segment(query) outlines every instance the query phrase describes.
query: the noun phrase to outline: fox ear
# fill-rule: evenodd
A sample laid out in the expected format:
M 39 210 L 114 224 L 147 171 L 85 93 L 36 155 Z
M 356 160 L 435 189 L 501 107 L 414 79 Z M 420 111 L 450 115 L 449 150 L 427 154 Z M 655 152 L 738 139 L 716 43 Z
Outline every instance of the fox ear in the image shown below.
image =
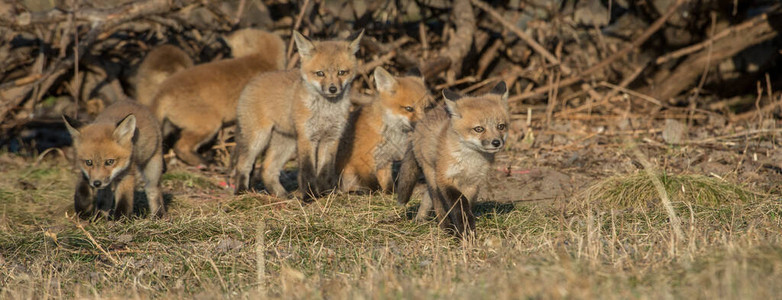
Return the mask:
M 293 38 L 299 53 L 303 57 L 311 57 L 314 51 L 315 51 L 315 47 L 312 41 L 308 38 L 304 36 L 298 31 L 293 31 Z
M 355 55 L 358 51 L 359 50 L 360 40 L 362 39 L 364 32 L 364 28 L 357 33 L 358 34 L 355 33 L 348 38 L 350 42 L 348 47 L 351 52 Z
M 82 126 L 81 122 L 68 116 L 63 114 L 62 117 L 64 121 L 64 123 L 67 129 L 73 140 L 77 140 L 80 136 L 80 131 L 77 129 Z
M 447 111 L 451 117 L 461 118 L 461 114 L 459 113 L 456 101 L 461 98 L 461 95 L 448 89 L 444 89 L 442 92 L 446 106 Z
M 508 100 L 509 92 L 506 85 L 504 81 L 500 81 L 491 91 L 490 93 L 494 94 L 501 95 L 501 99 L 504 106 L 507 107 L 508 105 Z
M 417 67 L 415 67 L 407 71 L 406 75 L 408 76 L 423 77 L 423 76 L 420 69 Z
M 113 136 L 116 141 L 121 144 L 129 144 L 132 140 L 133 137 L 136 130 L 136 118 L 134 115 L 130 114 L 120 121 L 114 131 Z
M 393 92 L 397 84 L 396 79 L 382 67 L 375 67 L 374 72 L 375 84 L 378 91 L 383 92 Z

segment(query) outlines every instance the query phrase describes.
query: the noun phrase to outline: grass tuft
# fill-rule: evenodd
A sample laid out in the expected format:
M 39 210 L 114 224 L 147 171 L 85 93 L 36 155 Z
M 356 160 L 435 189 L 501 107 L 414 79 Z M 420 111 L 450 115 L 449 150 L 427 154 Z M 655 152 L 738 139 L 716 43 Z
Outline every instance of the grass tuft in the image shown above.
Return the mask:
M 715 178 L 699 175 L 674 175 L 662 173 L 658 177 L 674 205 L 687 204 L 714 208 L 730 204 L 738 204 L 754 202 L 762 196 L 758 193 L 747 189 L 740 185 Z M 659 195 L 649 177 L 643 173 L 635 173 L 637 174 L 613 176 L 598 182 L 582 192 L 578 199 L 580 204 L 614 209 L 643 208 L 657 207 L 660 203 Z

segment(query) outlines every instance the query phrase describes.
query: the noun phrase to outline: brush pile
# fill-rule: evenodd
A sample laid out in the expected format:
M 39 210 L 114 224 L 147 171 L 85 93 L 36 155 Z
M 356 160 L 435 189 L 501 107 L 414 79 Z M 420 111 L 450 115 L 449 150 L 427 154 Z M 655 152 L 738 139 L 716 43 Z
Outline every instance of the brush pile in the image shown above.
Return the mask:
M 276 31 L 288 39 L 293 28 L 313 37 L 343 37 L 363 27 L 367 32 L 359 57 L 363 58 L 362 75 L 358 80 L 356 98 L 372 91 L 368 73 L 381 64 L 400 74 L 419 67 L 434 92 L 447 87 L 467 92 L 483 92 L 503 79 L 511 89 L 511 107 L 519 122 L 549 127 L 555 120 L 677 119 L 692 123 L 751 121 L 764 128 L 775 125 L 780 115 L 780 86 L 782 82 L 779 25 L 782 20 L 782 6 L 776 0 L 731 1 L 704 0 L 598 1 L 574 0 L 513 0 L 509 1 L 465 0 L 332 1 L 316 0 L 237 0 L 220 2 L 187 0 L 56 0 L 44 1 L 23 0 L 0 3 L 0 108 L 0 145 L 11 150 L 35 139 L 38 150 L 59 144 L 57 138 L 43 138 L 46 129 L 60 127 L 59 114 L 96 114 L 107 104 L 132 94 L 129 79 L 143 56 L 158 44 L 174 44 L 184 49 L 198 64 L 231 55 L 221 37 L 238 28 L 258 27 Z M 289 48 L 289 68 L 297 63 L 296 52 Z

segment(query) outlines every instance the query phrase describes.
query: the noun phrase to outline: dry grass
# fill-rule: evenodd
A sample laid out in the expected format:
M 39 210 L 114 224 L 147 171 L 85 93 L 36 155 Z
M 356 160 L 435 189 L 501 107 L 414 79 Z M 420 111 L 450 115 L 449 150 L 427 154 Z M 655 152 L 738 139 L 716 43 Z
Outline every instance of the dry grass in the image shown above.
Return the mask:
M 70 208 L 74 176 L 67 164 L 43 164 L 34 168 L 26 161 L 0 164 L 0 298 L 130 297 L 281 298 L 459 298 L 463 299 L 576 298 L 773 298 L 782 292 L 778 279 L 782 274 L 782 208 L 778 197 L 752 197 L 738 202 L 722 197 L 677 207 L 677 211 L 683 222 L 685 240 L 674 240 L 664 211 L 654 205 L 640 209 L 621 209 L 633 203 L 608 201 L 601 207 L 571 209 L 566 203 L 510 204 L 480 203 L 477 240 L 462 244 L 439 231 L 433 223 L 418 224 L 405 219 L 415 208 L 400 209 L 389 195 L 335 195 L 304 206 L 297 201 L 277 201 L 259 194 L 235 197 L 216 187 L 210 178 L 175 170 L 166 176 L 165 189 L 173 195 L 169 219 L 84 223 L 84 228 L 107 253 L 103 253 L 65 214 Z M 726 187 L 715 187 L 713 181 L 695 177 L 667 176 L 666 186 L 671 192 L 686 184 L 681 200 L 708 185 L 723 195 Z M 632 177 L 610 179 L 638 190 L 627 195 L 649 194 L 639 178 Z M 617 194 L 620 187 L 615 188 L 594 188 L 608 196 Z
M 699 175 L 679 175 L 663 173 L 656 175 L 674 204 L 705 206 L 714 208 L 732 204 L 737 205 L 755 201 L 762 197 L 760 193 L 748 190 L 738 185 L 721 179 Z M 653 182 L 646 174 L 640 172 L 632 175 L 615 176 L 602 180 L 584 191 L 580 198 L 589 204 L 608 209 L 623 209 L 628 208 L 655 207 L 660 206 L 659 194 L 655 189 Z

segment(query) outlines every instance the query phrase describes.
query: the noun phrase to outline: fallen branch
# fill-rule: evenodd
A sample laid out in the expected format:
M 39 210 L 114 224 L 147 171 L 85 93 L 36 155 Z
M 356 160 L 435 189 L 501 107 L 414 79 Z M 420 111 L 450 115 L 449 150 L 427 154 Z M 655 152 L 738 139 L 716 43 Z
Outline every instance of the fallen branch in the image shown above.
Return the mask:
M 159 14 L 171 11 L 173 9 L 183 7 L 190 3 L 201 2 L 194 0 L 150 0 L 142 1 L 132 2 L 114 9 L 83 8 L 76 11 L 72 12 L 74 21 L 93 23 L 103 22 L 109 27 L 143 15 L 148 15 Z M 58 23 L 66 21 L 71 13 L 56 8 L 45 12 L 34 12 L 36 13 L 25 12 L 15 15 L 6 16 L 0 19 L 0 26 L 4 27 L 8 27 L 19 30 L 30 30 L 39 25 L 44 25 Z
M 778 21 L 782 20 L 782 15 L 770 15 L 764 14 L 757 17 L 749 22 L 757 22 L 750 29 L 743 31 L 740 35 L 736 34 L 732 38 L 719 40 L 711 45 L 711 50 L 707 52 L 702 52 L 697 55 L 691 56 L 677 66 L 674 70 L 659 72 L 652 80 L 653 84 L 640 90 L 641 93 L 649 95 L 654 98 L 663 100 L 667 100 L 675 96 L 688 89 L 699 77 L 702 73 L 702 70 L 708 65 L 710 61 L 720 61 L 734 56 L 740 52 L 752 46 L 771 39 L 779 35 L 773 24 Z
M 438 58 L 422 67 L 421 71 L 425 78 L 432 78 L 437 74 L 449 68 L 454 71 L 454 75 L 458 76 L 461 70 L 463 60 L 469 51 L 473 42 L 473 36 L 477 27 L 474 13 L 469 0 L 456 0 L 453 5 L 452 17 L 457 30 L 451 36 L 448 42 L 448 45 Z
M 500 14 L 485 3 L 480 0 L 471 0 L 474 5 L 485 11 L 496 20 L 500 22 L 505 27 L 515 34 L 532 48 L 536 52 L 542 55 L 546 60 L 555 65 L 558 65 L 563 74 L 567 75 L 571 73 L 571 70 L 566 66 L 562 65 L 560 61 L 552 53 L 547 50 L 531 37 L 522 31 L 516 26 L 508 21 Z
M 656 59 L 655 63 L 659 65 L 667 62 L 699 51 L 707 47 L 711 44 L 715 42 L 731 35 L 735 35 L 759 25 L 767 20 L 766 15 L 762 15 L 761 17 L 752 19 L 736 26 L 730 27 L 718 33 L 709 39 L 700 43 L 677 50 L 662 56 Z
M 690 0 L 677 0 L 674 4 L 670 6 L 667 12 L 659 18 L 637 38 L 629 45 L 624 48 L 620 51 L 605 59 L 599 63 L 576 75 L 566 79 L 558 83 L 559 88 L 566 87 L 581 81 L 585 76 L 608 66 L 612 63 L 628 54 L 632 51 L 640 46 L 644 43 L 655 33 L 662 28 L 662 25 L 685 3 Z M 532 90 L 510 98 L 509 101 L 512 102 L 523 100 L 541 94 L 546 93 L 553 87 L 549 85 L 536 88 Z

